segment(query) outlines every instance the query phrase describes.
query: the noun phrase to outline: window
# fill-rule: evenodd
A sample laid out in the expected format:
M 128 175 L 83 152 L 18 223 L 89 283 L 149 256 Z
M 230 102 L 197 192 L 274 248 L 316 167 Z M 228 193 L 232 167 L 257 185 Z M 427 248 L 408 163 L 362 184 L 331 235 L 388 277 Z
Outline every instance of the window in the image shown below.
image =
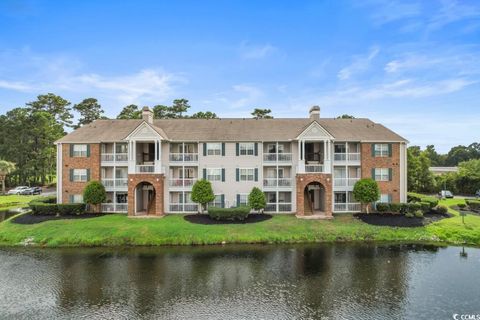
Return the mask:
M 117 192 L 116 195 L 116 202 L 118 203 L 122 203 L 126 204 L 128 200 L 128 194 L 126 193 L 121 193 Z
M 347 203 L 347 194 L 344 192 L 335 192 L 334 195 L 334 203 Z
M 77 182 L 86 182 L 88 179 L 87 173 L 87 169 L 73 169 L 72 174 L 72 181 Z
M 268 153 L 276 153 L 276 144 L 268 144 L 267 147 Z
M 74 144 L 73 147 L 72 156 L 75 157 L 87 157 L 88 155 L 87 150 L 88 148 L 86 144 Z
M 237 198 L 238 204 L 237 202 L 237 206 L 246 206 L 248 203 L 248 194 L 239 194 Z
M 276 152 L 280 153 L 284 153 L 284 145 L 282 144 L 278 144 L 278 151 Z
M 83 203 L 83 195 L 81 194 L 73 194 L 75 195 L 70 195 L 70 203 Z
M 374 180 L 379 181 L 389 181 L 390 179 L 390 170 L 387 168 L 378 168 L 374 169 Z
M 266 194 L 267 202 L 268 203 L 274 203 L 278 202 L 276 200 L 276 192 L 266 192 L 268 193 L 264 193 Z
M 346 153 L 346 148 L 345 144 L 334 144 L 334 153 Z
M 242 155 L 254 155 L 255 149 L 255 144 L 253 143 L 239 143 L 239 154 Z
M 386 203 L 390 203 L 391 201 L 391 195 L 389 194 L 381 194 L 379 202 Z
M 222 169 L 213 169 L 209 168 L 207 169 L 206 170 L 206 176 L 207 180 L 212 181 L 221 181 L 222 179 Z
M 377 157 L 388 157 L 390 153 L 389 148 L 389 144 L 374 144 L 374 155 Z
M 223 202 L 224 196 L 220 194 L 216 195 L 214 201 L 210 202 L 209 205 L 209 206 L 216 207 L 223 207 Z
M 190 179 L 194 178 L 194 169 L 192 168 L 184 168 L 184 173 L 180 168 L 179 173 L 179 177 L 181 178 Z
M 116 153 L 123 154 L 129 153 L 128 152 L 128 144 L 122 143 L 123 144 L 117 143 L 116 146 Z
M 239 181 L 254 181 L 255 177 L 255 169 L 251 168 L 247 169 L 239 169 Z
M 222 144 L 220 143 L 207 143 L 206 145 L 207 155 L 221 155 L 222 149 Z

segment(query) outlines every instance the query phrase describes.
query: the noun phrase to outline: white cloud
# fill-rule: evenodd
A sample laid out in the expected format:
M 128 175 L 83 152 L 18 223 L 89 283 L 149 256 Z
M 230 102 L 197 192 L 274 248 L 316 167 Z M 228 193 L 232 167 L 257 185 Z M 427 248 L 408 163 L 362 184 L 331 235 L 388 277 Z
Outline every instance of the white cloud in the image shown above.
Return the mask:
M 427 30 L 439 29 L 445 26 L 454 22 L 463 20 L 472 19 L 478 19 L 480 16 L 480 7 L 467 5 L 456 0 L 441 0 L 441 6 L 437 13 L 429 20 L 427 26 Z
M 420 3 L 413 1 L 396 0 L 384 1 L 373 0 L 369 1 L 362 2 L 361 6 L 367 5 L 372 10 L 371 17 L 373 21 L 376 25 L 381 25 L 399 20 L 407 19 L 416 17 L 421 14 L 421 7 Z
M 262 59 L 273 54 L 278 49 L 270 44 L 256 45 L 252 45 L 245 42 L 243 42 L 240 47 L 241 57 L 244 59 Z
M 337 77 L 341 80 L 347 80 L 351 78 L 355 74 L 360 73 L 366 71 L 369 67 L 371 62 L 378 54 L 380 50 L 377 46 L 371 48 L 368 54 L 364 56 L 356 56 L 353 58 L 353 62 L 349 65 L 343 68 L 338 72 Z
M 32 87 L 28 84 L 23 82 L 16 81 L 0 80 L 0 88 L 11 90 L 26 92 L 31 91 Z

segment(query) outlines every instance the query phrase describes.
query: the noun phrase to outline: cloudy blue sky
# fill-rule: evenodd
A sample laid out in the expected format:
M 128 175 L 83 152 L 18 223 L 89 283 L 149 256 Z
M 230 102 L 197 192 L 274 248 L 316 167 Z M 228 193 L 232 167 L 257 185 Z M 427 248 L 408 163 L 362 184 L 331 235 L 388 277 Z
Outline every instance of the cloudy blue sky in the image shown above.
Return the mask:
M 141 105 L 169 104 L 173 99 L 183 97 L 190 100 L 193 111 L 212 110 L 222 117 L 248 117 L 254 107 L 271 108 L 275 117 L 305 117 L 310 105 L 321 105 L 323 117 L 332 117 L 346 113 L 384 123 L 417 145 L 435 144 L 438 150 L 447 151 L 451 146 L 480 141 L 480 1 L 394 1 L 207 1 L 84 1 L 0 0 L 0 114 L 34 99 L 40 93 L 54 92 L 75 103 L 87 97 L 97 97 L 110 117 L 116 116 L 123 106 L 132 103 Z

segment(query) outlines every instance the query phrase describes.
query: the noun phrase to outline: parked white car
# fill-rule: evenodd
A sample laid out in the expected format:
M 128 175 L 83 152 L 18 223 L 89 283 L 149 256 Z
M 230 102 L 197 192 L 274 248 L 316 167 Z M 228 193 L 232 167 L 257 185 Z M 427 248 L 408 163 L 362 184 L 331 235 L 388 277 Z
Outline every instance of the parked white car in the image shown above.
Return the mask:
M 15 188 L 8 191 L 7 194 L 10 195 L 16 195 L 21 194 L 21 192 L 27 189 L 29 189 L 29 187 L 27 186 L 19 186 Z

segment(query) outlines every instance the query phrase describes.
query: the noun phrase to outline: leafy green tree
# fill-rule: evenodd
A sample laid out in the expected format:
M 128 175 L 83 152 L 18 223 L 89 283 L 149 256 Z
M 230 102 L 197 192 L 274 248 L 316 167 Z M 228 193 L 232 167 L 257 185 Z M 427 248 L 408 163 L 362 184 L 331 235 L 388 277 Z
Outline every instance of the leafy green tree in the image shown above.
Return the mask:
M 257 187 L 253 187 L 248 197 L 248 203 L 249 207 L 257 211 L 264 210 L 266 206 L 266 199 L 265 194 Z
M 478 190 L 480 190 L 480 159 L 474 159 L 462 162 L 458 166 L 459 168 L 457 178 L 457 187 L 462 193 L 469 194 L 474 194 Z
M 37 100 L 30 102 L 26 104 L 33 112 L 44 111 L 49 113 L 53 115 L 57 121 L 65 127 L 71 127 L 73 122 L 72 120 L 73 116 L 70 107 L 71 103 L 63 98 L 52 93 L 37 96 Z
M 103 116 L 104 112 L 101 106 L 95 98 L 88 98 L 73 106 L 73 110 L 77 111 L 81 115 L 75 128 L 78 128 L 86 124 L 88 124 L 98 119 L 104 118 Z
M 342 115 L 337 117 L 337 119 L 355 119 L 355 117 L 351 115 L 345 114 Z
M 98 208 L 100 204 L 105 202 L 106 200 L 106 192 L 105 188 L 101 182 L 95 180 L 91 180 L 85 187 L 83 193 L 83 199 L 85 203 L 90 205 L 94 208 L 94 212 L 99 212 Z
M 271 115 L 271 110 L 269 109 L 265 109 L 255 108 L 253 112 L 250 114 L 256 119 L 271 119 L 274 117 L 272 116 Z
M 157 105 L 153 107 L 154 117 L 156 119 L 167 119 L 174 118 L 174 114 L 172 112 L 171 107 L 170 107 L 163 105 Z
M 201 206 L 201 212 L 203 212 L 206 208 L 207 204 L 215 199 L 215 197 L 210 181 L 203 179 L 201 179 L 196 182 L 195 183 L 192 188 L 191 198 L 195 203 L 199 203 Z
M 433 174 L 429 169 L 431 165 L 431 162 L 427 152 L 422 150 L 417 146 L 412 146 L 407 149 L 407 186 L 408 190 L 415 192 L 431 192 L 435 190 L 436 183 Z
M 471 159 L 473 159 L 474 153 L 473 155 L 472 150 L 465 146 L 461 145 L 460 145 L 452 148 L 451 148 L 446 157 L 445 164 L 448 166 L 457 166 L 460 162 L 467 161 Z
M 15 170 L 15 164 L 11 162 L 3 160 L 0 160 L 0 177 L 2 184 L 2 194 L 5 194 L 5 180 L 6 176 Z
M 181 118 L 185 117 L 182 115 L 187 112 L 191 106 L 189 104 L 189 100 L 185 99 L 181 98 L 183 99 L 177 99 L 173 100 L 173 104 L 170 110 L 171 110 L 174 119 L 175 118 Z
M 424 151 L 430 160 L 432 166 L 444 166 L 445 164 L 445 159 L 446 157 L 447 156 L 438 154 L 436 150 L 435 149 L 434 145 L 427 145 L 426 149 Z
M 117 117 L 117 119 L 141 119 L 142 115 L 142 111 L 140 110 L 139 109 L 137 105 L 132 104 L 123 108 L 122 110 Z
M 372 202 L 377 202 L 380 198 L 380 191 L 377 182 L 370 178 L 363 178 L 356 182 L 353 189 L 353 193 L 354 197 L 357 201 L 361 202 L 366 209 L 367 215 L 369 212 L 369 208 Z
M 217 115 L 214 113 L 209 111 L 203 112 L 199 111 L 201 112 L 194 113 L 191 117 L 191 118 L 198 119 L 218 119 Z

